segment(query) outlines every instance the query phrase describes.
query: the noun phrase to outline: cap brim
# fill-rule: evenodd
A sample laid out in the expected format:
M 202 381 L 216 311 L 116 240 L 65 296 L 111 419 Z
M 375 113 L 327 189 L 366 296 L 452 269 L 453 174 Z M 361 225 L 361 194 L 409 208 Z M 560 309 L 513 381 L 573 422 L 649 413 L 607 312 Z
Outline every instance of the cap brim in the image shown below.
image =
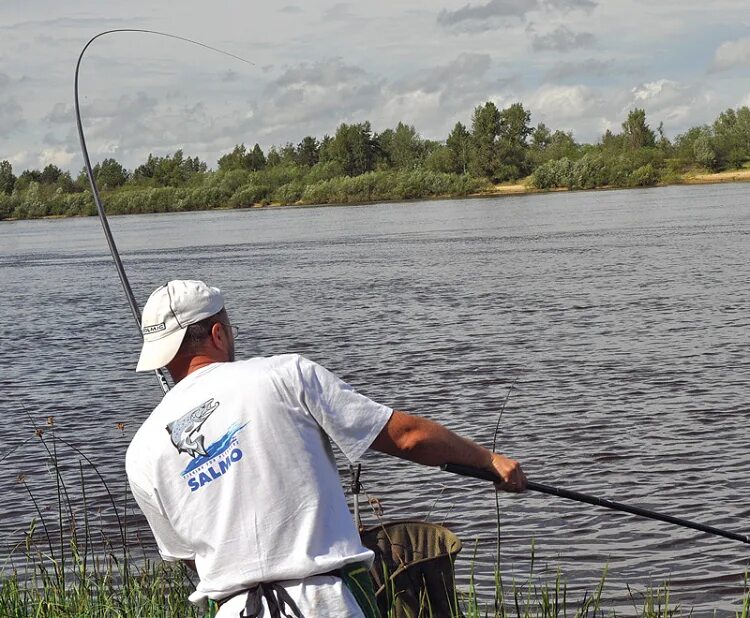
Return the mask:
M 157 340 L 144 343 L 135 372 L 155 370 L 163 367 L 173 360 L 179 349 L 187 331 L 188 330 L 184 328 Z

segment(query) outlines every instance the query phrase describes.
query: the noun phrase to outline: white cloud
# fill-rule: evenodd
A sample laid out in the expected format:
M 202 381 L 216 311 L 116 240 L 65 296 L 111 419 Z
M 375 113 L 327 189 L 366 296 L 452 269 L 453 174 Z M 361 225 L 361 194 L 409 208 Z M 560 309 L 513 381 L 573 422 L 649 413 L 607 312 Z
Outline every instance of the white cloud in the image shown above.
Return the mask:
M 635 103 L 644 102 L 656 102 L 662 104 L 670 103 L 679 100 L 683 101 L 688 88 L 675 81 L 667 79 L 661 79 L 655 81 L 643 83 L 633 88 L 631 91 Z
M 411 123 L 421 132 L 440 139 L 444 138 L 458 119 L 466 123 L 473 108 L 486 100 L 494 82 L 490 82 L 488 78 L 492 65 L 490 54 L 474 53 L 463 53 L 447 63 L 407 75 L 393 83 L 385 85 L 382 94 L 384 101 L 380 122 L 386 126 L 394 126 L 400 121 Z
M 746 106 L 750 107 L 750 91 L 740 102 L 739 106 Z
M 509 25 L 505 20 L 509 18 L 521 19 L 530 11 L 536 9 L 539 5 L 538 0 L 490 0 L 486 3 L 477 5 L 467 4 L 455 11 L 443 10 L 438 14 L 437 23 L 445 27 L 460 27 L 469 29 L 482 30 L 495 28 L 502 24 Z
M 583 76 L 588 77 L 600 77 L 605 76 L 614 69 L 614 62 L 611 60 L 602 60 L 591 58 L 582 61 L 560 62 L 555 65 L 545 73 L 545 79 L 551 81 Z
M 277 140 L 281 134 L 293 139 L 300 139 L 306 134 L 329 133 L 342 122 L 358 122 L 366 119 L 379 102 L 384 81 L 369 74 L 359 67 L 344 63 L 340 58 L 311 64 L 303 63 L 287 68 L 282 75 L 268 85 L 259 102 L 252 106 L 251 127 L 261 135 Z M 293 138 L 289 127 L 297 127 L 301 133 Z
M 549 10 L 566 13 L 576 10 L 590 11 L 598 4 L 593 0 L 490 0 L 483 4 L 467 4 L 456 10 L 443 10 L 438 14 L 437 23 L 446 28 L 469 32 L 478 32 L 516 25 L 520 21 L 524 21 L 530 12 L 544 10 Z
M 376 122 L 380 125 L 380 129 L 395 126 L 400 120 L 409 124 L 413 124 L 419 133 L 424 130 L 425 122 L 419 122 L 428 119 L 439 122 L 443 116 L 441 112 L 441 92 L 428 92 L 421 90 L 413 90 L 386 99 Z
M 10 162 L 14 169 L 14 173 L 17 174 L 21 171 L 30 167 L 33 167 L 36 162 L 36 155 L 26 150 L 11 154 L 5 158 Z
M 715 51 L 712 67 L 713 72 L 719 72 L 729 70 L 738 67 L 742 67 L 746 69 L 750 66 L 750 38 L 744 38 L 725 42 Z
M 64 149 L 58 149 L 51 148 L 47 149 L 44 149 L 39 157 L 39 166 L 43 167 L 49 164 L 55 165 L 61 168 L 67 168 L 76 155 Z
M 664 123 L 670 134 L 674 134 L 682 132 L 691 126 L 706 122 L 720 110 L 711 110 L 714 104 L 712 94 L 699 84 L 687 84 L 663 78 L 655 81 L 643 83 L 631 89 L 630 94 L 626 99 L 621 109 L 620 115 L 624 118 L 630 110 L 637 107 L 642 108 L 647 112 L 648 121 L 652 128 L 658 126 L 659 121 Z
M 559 52 L 567 52 L 575 49 L 589 47 L 594 43 L 595 38 L 591 33 L 585 32 L 574 32 L 566 26 L 560 26 L 545 35 L 533 35 L 533 48 L 538 51 L 543 51 L 547 50 Z
M 23 121 L 23 112 L 21 107 L 15 97 L 6 97 L 0 100 L 0 137 L 6 137 L 19 128 Z
M 51 111 L 45 116 L 44 120 L 52 124 L 63 124 L 68 125 L 75 120 L 73 105 L 60 102 L 57 102 L 53 107 Z
M 546 118 L 554 118 L 562 120 L 579 119 L 589 115 L 601 107 L 601 100 L 591 88 L 579 85 L 571 86 L 547 86 L 543 87 L 533 94 L 530 100 L 530 109 Z

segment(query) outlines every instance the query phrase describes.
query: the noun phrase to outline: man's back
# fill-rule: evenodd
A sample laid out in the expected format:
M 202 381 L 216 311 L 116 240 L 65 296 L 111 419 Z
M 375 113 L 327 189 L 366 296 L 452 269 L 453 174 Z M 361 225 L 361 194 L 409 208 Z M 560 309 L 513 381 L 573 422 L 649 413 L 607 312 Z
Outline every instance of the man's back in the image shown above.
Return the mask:
M 303 578 L 330 571 L 350 563 L 371 560 L 371 553 L 362 547 L 344 498 L 328 437 L 335 441 L 349 459 L 355 461 L 368 448 L 388 420 L 392 411 L 358 394 L 325 369 L 297 355 L 288 355 L 230 363 L 215 363 L 191 373 L 170 391 L 136 434 L 128 450 L 126 465 L 133 492 L 153 528 L 162 555 L 167 559 L 194 560 L 201 580 L 193 598 L 223 598 L 257 583 Z

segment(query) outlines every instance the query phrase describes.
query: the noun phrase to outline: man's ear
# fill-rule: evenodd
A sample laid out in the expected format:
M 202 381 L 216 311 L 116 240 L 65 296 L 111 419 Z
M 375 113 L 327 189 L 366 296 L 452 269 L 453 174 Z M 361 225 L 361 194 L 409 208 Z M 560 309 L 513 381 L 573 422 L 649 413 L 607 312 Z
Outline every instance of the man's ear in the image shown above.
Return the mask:
M 226 328 L 221 322 L 215 322 L 211 328 L 211 340 L 213 345 L 218 349 L 224 352 L 228 352 L 230 348 L 230 343 Z

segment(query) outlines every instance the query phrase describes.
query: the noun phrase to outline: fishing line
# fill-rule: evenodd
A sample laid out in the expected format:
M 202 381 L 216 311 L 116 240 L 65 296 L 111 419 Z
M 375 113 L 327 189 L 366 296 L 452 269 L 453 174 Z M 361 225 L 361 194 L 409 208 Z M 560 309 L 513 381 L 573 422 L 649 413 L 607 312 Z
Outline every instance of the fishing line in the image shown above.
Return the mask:
M 79 101 L 79 73 L 82 60 L 86 51 L 95 40 L 106 35 L 116 33 L 135 33 L 150 34 L 183 41 L 230 57 L 255 67 L 252 62 L 234 54 L 189 38 L 163 32 L 145 29 L 114 29 L 102 32 L 91 38 L 83 48 L 78 58 L 75 71 L 74 92 L 74 103 L 78 135 L 85 167 L 98 213 L 111 254 L 131 311 L 137 326 L 140 337 L 141 335 L 141 315 L 112 234 L 100 196 L 90 161 L 82 126 Z M 164 394 L 168 392 L 169 386 L 164 373 L 161 369 L 156 369 L 155 373 Z

